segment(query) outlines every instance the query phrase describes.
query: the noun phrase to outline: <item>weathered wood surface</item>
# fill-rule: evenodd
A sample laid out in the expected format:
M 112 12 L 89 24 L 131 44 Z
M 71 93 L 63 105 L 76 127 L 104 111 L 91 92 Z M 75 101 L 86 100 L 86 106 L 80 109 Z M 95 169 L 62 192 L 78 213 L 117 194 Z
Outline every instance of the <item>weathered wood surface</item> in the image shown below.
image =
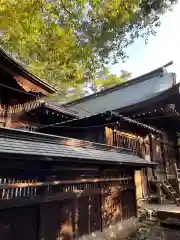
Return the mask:
M 110 169 L 108 167 L 104 169 L 78 169 L 77 162 L 74 171 L 72 165 L 68 168 L 63 168 L 63 163 L 61 169 L 56 172 L 51 172 L 47 170 L 48 165 L 44 163 L 45 171 L 41 168 L 34 171 L 29 171 L 27 166 L 23 167 L 28 169 L 18 170 L 17 168 L 1 172 L 2 175 L 0 183 L 0 212 L 7 212 L 7 215 L 14 207 L 21 212 L 28 207 L 36 208 L 36 219 L 39 219 L 35 227 L 43 232 L 38 232 L 35 239 L 39 239 L 39 234 L 41 234 L 41 238 L 48 239 L 56 239 L 58 237 L 67 236 L 61 239 L 71 239 L 72 236 L 78 239 L 82 236 L 97 231 L 101 231 L 109 226 L 130 218 L 136 215 L 135 186 L 133 178 L 133 170 L 128 168 Z M 13 232 L 13 228 L 16 224 L 15 221 L 8 231 Z M 11 224 L 11 218 L 7 218 L 7 224 Z M 51 215 L 50 207 L 53 212 Z M 59 235 L 55 238 L 56 233 Z M 32 219 L 31 221 L 36 221 Z
M 133 218 L 126 220 L 122 223 L 123 222 L 119 222 L 106 228 L 103 232 L 99 232 L 99 231 L 93 233 L 87 236 L 82 236 L 84 237 L 79 238 L 79 240 L 109 240 L 107 239 L 116 240 L 125 240 L 129 237 L 133 236 L 136 232 L 140 226 L 136 218 Z

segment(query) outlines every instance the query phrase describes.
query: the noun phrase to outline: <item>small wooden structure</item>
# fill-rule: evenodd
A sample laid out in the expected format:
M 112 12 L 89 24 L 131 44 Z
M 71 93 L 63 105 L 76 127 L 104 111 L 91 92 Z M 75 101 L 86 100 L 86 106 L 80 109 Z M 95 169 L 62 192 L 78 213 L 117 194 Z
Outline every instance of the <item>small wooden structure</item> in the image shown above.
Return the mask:
M 105 145 L 74 139 L 10 129 L 4 128 L 0 128 L 0 231 L 0 235 L 3 240 L 10 239 L 26 240 L 39 239 L 77 239 L 81 236 L 96 231 L 100 231 L 111 224 L 131 217 L 136 215 L 136 193 L 134 179 L 134 173 L 135 169 L 140 169 L 144 167 L 154 167 L 154 164 L 146 161 L 136 156 L 133 156 L 133 152 L 117 147 L 110 148 Z
M 3 128 L 0 128 L 0 211 L 0 234 L 4 240 L 11 239 L 77 239 L 81 236 L 96 231 L 101 231 L 109 225 L 136 215 L 136 189 L 141 185 L 140 191 L 145 196 L 149 196 L 148 180 L 149 176 L 155 176 L 158 170 L 151 170 L 158 162 L 153 160 L 153 136 L 161 140 L 162 132 L 150 126 L 111 112 L 104 112 L 85 118 L 79 118 L 77 112 L 64 106 L 42 99 L 55 91 L 52 87 L 34 76 L 16 62 L 1 48 L 0 53 L 0 66 L 1 116 Z M 9 128 L 25 128 L 31 131 L 15 130 Z M 137 183 L 137 175 L 140 174 L 141 182 Z M 62 135 L 65 137 L 54 136 L 52 135 Z

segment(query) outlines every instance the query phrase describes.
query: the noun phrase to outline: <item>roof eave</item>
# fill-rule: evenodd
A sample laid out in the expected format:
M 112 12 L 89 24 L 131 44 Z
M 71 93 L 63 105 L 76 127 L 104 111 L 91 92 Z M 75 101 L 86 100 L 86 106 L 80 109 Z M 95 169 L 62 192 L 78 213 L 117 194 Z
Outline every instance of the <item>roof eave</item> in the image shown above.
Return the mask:
M 57 107 L 58 106 L 53 106 L 53 104 L 48 102 L 44 102 L 44 106 L 49 109 L 53 110 L 57 112 L 59 112 L 72 117 L 76 119 L 80 118 L 74 113 L 72 113 L 74 112 L 70 110 L 65 108 L 64 107 L 60 105 Z
M 96 158 L 98 159 L 94 159 L 88 158 L 90 159 L 79 158 L 78 155 L 75 159 L 75 157 L 54 156 L 46 154 L 39 154 L 35 152 L 28 153 L 16 152 L 13 153 L 13 158 L 12 156 L 12 152 L 10 152 L 0 151 L 0 158 L 3 156 L 9 156 L 13 159 L 14 158 L 20 157 L 19 158 L 23 157 L 23 159 L 28 158 L 32 159 L 31 158 L 31 157 L 40 159 L 43 161 L 52 161 L 61 162 L 66 161 L 73 162 L 77 163 L 77 162 L 86 164 L 87 163 L 93 164 L 110 165 L 122 166 L 126 167 L 130 167 L 136 170 L 138 170 L 144 168 L 156 168 L 157 164 L 148 162 L 146 164 L 143 160 L 142 163 L 132 162 L 125 161 L 127 162 L 117 161 L 103 160 Z
M 0 48 L 0 54 L 8 60 L 6 61 L 8 61 L 19 71 L 25 75 L 28 76 L 30 81 L 32 81 L 32 82 L 37 84 L 37 83 L 42 87 L 48 92 L 51 93 L 51 94 L 56 92 L 57 90 L 53 87 L 44 81 L 37 77 L 35 75 L 30 72 L 23 66 L 11 56 L 10 55 L 10 54 L 5 51 L 2 47 L 1 45 Z
M 177 94 L 180 94 L 180 82 L 172 87 L 156 95 L 151 98 L 144 101 L 127 106 L 122 108 L 116 109 L 114 111 L 122 114 L 138 110 L 145 107 L 146 106 L 150 104 L 155 104 L 157 102 L 165 100 L 170 97 Z

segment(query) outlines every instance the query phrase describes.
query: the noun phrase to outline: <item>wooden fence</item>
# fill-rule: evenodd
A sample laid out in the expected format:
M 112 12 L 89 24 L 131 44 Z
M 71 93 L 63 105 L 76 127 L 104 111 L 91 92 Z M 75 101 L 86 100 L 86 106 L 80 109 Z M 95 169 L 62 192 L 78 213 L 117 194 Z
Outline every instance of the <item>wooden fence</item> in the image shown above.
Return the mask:
M 2 240 L 11 239 L 35 239 L 53 240 L 68 239 L 77 239 L 81 236 L 96 231 L 100 231 L 105 227 L 118 221 L 129 218 L 136 215 L 135 194 L 135 189 L 133 175 L 133 171 L 127 173 L 112 177 L 112 174 L 104 176 L 93 178 L 85 176 L 75 180 L 59 180 L 49 176 L 46 181 L 39 181 L 38 177 L 30 180 L 19 180 L 15 178 L 4 178 L 0 179 L 0 210 L 0 236 L 3 236 Z

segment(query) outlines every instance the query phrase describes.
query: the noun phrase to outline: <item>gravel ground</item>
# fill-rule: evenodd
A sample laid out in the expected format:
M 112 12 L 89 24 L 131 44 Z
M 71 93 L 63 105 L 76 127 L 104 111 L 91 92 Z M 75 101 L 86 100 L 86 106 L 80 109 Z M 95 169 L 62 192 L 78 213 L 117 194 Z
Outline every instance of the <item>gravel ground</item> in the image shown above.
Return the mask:
M 180 240 L 180 230 L 171 229 L 167 228 L 159 227 L 155 227 L 151 229 L 151 233 L 149 239 L 150 240 Z
M 144 232 L 147 232 L 147 230 L 143 232 L 145 233 L 145 234 L 138 234 L 138 237 L 135 238 L 135 240 L 180 240 L 180 228 L 172 229 L 165 227 L 160 226 L 151 222 L 145 222 L 143 223 L 147 226 L 148 224 L 149 228 L 150 234 L 147 234 Z

